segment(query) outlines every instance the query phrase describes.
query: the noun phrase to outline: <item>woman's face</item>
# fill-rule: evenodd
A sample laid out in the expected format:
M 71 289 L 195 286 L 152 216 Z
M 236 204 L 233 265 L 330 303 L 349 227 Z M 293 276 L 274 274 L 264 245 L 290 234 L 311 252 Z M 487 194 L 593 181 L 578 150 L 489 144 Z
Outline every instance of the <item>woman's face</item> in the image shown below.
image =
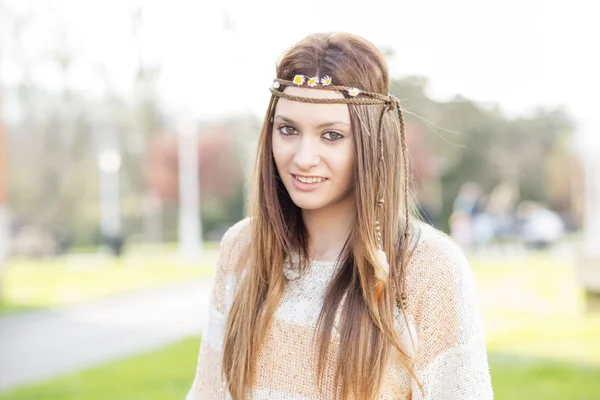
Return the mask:
M 280 97 L 275 108 L 272 134 L 273 154 L 278 171 L 291 198 L 298 207 L 304 210 L 316 210 L 332 206 L 347 201 L 352 201 L 353 193 L 354 145 L 348 106 L 344 104 L 317 104 L 292 101 Z M 293 87 L 286 87 L 285 92 L 293 95 L 316 98 L 343 98 L 342 94 L 334 91 Z

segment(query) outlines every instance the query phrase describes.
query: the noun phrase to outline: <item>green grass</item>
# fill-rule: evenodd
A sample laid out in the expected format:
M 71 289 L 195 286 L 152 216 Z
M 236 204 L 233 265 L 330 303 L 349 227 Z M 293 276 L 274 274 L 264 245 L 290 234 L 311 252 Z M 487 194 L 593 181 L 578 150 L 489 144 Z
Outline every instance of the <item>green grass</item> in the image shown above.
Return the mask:
M 4 268 L 0 302 L 0 314 L 73 304 L 119 293 L 150 288 L 197 278 L 204 278 L 213 274 L 218 252 L 212 249 L 206 251 L 199 262 L 191 264 L 183 261 L 173 253 L 142 253 L 132 254 L 120 259 L 90 255 L 83 256 L 79 255 L 50 259 L 10 259 Z
M 569 260 L 564 260 L 547 253 L 535 253 L 525 256 L 519 256 L 500 259 L 484 259 L 472 258 L 471 262 L 476 280 L 485 324 L 488 349 L 493 352 L 509 353 L 519 357 L 541 358 L 576 364 L 590 364 L 600 366 L 600 339 L 600 315 L 590 315 L 585 313 L 584 292 L 577 283 L 576 272 Z
M 528 359 L 512 355 L 507 355 L 500 353 L 490 353 L 489 356 L 493 387 L 496 400 L 534 400 L 541 399 L 596 400 L 600 398 L 600 366 L 586 366 L 552 360 L 534 359 Z
M 576 282 L 574 269 L 570 263 L 545 253 L 499 259 L 471 258 L 485 322 L 491 374 L 496 399 L 524 400 L 537 399 L 600 399 L 600 316 L 584 314 L 583 294 Z M 200 338 L 195 337 L 155 352 L 130 359 L 116 362 L 56 379 L 19 388 L 13 392 L 0 394 L 0 400 L 38 399 L 43 400 L 66 399 L 182 399 L 192 383 Z
M 114 400 L 156 400 L 183 399 L 192 383 L 194 375 L 199 346 L 199 338 L 195 337 L 180 342 L 158 351 L 115 362 L 102 366 L 79 372 L 35 385 L 29 385 L 10 392 L 0 393 L 0 400 Z
M 501 320 L 507 321 L 502 329 L 488 329 L 487 336 L 487 348 L 493 352 L 501 352 L 519 357 L 540 358 L 575 364 L 600 366 L 600 316 L 596 315 L 542 317 L 533 315 L 516 317 L 488 315 L 486 319 L 486 325 L 493 320 L 495 324 L 502 326 Z

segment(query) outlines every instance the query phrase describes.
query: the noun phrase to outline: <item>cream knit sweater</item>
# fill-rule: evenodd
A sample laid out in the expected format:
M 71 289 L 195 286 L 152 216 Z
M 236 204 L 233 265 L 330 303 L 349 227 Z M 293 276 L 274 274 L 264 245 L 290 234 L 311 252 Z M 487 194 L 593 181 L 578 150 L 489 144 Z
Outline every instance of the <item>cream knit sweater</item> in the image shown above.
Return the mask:
M 416 346 L 412 347 L 406 324 L 398 309 L 396 311 L 396 326 L 407 349 L 415 361 L 415 371 L 424 389 L 424 397 L 407 371 L 398 363 L 390 362 L 381 392 L 380 399 L 475 400 L 493 399 L 481 317 L 478 308 L 477 295 L 472 273 L 462 252 L 445 234 L 423 224 L 419 241 L 407 269 L 406 281 L 407 305 L 409 324 Z M 337 267 L 335 262 L 312 261 L 309 270 L 301 276 L 288 260 L 284 268 L 285 275 L 290 279 L 268 332 L 257 363 L 256 385 L 252 390 L 252 399 L 300 400 L 333 398 L 333 376 L 330 370 L 324 380 L 328 393 L 319 392 L 316 384 L 315 369 L 316 348 L 312 337 L 328 284 L 333 277 Z M 235 268 L 250 243 L 250 222 L 246 218 L 229 229 L 224 236 L 212 294 L 208 320 L 202 339 L 195 379 L 186 400 L 231 399 L 221 376 L 221 355 L 226 317 L 242 274 Z M 335 344 L 335 330 L 332 339 Z

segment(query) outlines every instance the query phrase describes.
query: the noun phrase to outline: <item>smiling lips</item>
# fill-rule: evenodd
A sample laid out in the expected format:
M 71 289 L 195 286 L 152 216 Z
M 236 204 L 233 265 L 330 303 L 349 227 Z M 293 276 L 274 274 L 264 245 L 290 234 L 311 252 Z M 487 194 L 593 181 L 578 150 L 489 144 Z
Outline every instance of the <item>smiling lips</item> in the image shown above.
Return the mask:
M 292 174 L 293 177 L 298 181 L 303 183 L 312 184 L 321 182 L 326 180 L 328 178 L 309 176 L 304 176 L 296 175 Z

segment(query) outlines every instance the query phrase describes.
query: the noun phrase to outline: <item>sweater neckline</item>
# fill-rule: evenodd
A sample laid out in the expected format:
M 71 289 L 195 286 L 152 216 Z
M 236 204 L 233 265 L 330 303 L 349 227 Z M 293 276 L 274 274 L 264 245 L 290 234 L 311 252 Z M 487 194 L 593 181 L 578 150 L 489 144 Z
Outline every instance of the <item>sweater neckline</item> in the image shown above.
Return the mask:
M 338 264 L 338 260 L 317 260 L 310 258 L 308 260 L 310 266 L 322 266 L 320 267 L 329 266 L 334 266 Z M 300 257 L 299 258 L 299 253 L 295 251 L 291 251 L 289 257 L 288 262 L 291 261 L 294 265 L 298 265 Z
M 309 263 L 313 266 L 332 266 L 336 264 L 337 264 L 338 261 L 336 260 L 315 260 L 311 258 L 309 258 Z
M 325 273 L 329 274 L 337 269 L 339 264 L 337 260 L 330 261 L 328 260 L 315 260 L 309 258 L 308 266 L 305 272 L 310 274 L 314 273 L 321 274 Z M 299 264 L 300 258 L 298 252 L 290 252 L 288 259 L 287 258 L 284 264 L 284 273 L 289 280 L 295 280 L 300 278 L 302 274 L 300 273 Z

